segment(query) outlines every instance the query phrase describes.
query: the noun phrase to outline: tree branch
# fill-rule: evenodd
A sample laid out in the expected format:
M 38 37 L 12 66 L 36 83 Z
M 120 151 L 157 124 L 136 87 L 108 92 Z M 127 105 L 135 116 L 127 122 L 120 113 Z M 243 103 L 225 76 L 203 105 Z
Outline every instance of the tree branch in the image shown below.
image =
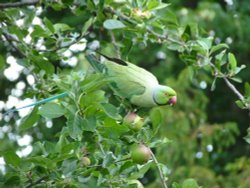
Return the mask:
M 25 6 L 34 5 L 38 4 L 40 0 L 26 0 L 21 2 L 5 3 L 0 3 L 0 9 L 12 8 Z
M 235 87 L 226 77 L 223 77 L 224 80 L 227 85 L 238 97 L 241 101 L 244 101 L 244 97 L 243 96 Z
M 215 65 L 211 62 L 208 64 L 215 70 L 215 77 L 219 77 L 217 76 L 216 75 L 218 74 L 220 78 L 224 78 L 223 79 L 228 87 L 229 87 L 230 91 L 231 89 L 232 91 L 239 99 L 241 101 L 245 104 L 245 110 L 246 108 L 249 112 L 250 114 L 250 107 L 246 102 L 244 97 L 236 88 L 228 79 L 228 76 L 220 72 Z
M 41 49 L 37 49 L 37 48 L 35 49 L 39 52 L 54 52 L 63 48 L 67 48 L 74 44 L 79 43 L 77 42 L 81 42 L 79 41 L 85 37 L 83 36 L 78 37 L 76 40 L 74 40 L 72 41 L 67 44 L 58 46 L 52 49 L 43 49 L 45 50 Z
M 151 155 L 153 160 L 157 167 L 160 177 L 162 184 L 164 188 L 168 188 L 168 187 L 166 183 L 164 175 L 160 167 L 159 163 L 151 149 L 150 148 Z
M 10 35 L 4 32 L 2 32 L 2 34 L 6 40 L 14 49 L 21 57 L 26 57 L 26 56 L 13 42 L 13 41 L 16 42 L 20 42 L 18 40 L 14 38 Z
M 43 180 L 47 179 L 48 176 L 46 176 L 48 175 L 44 176 L 40 178 L 34 182 L 31 182 L 28 186 L 27 184 L 26 188 L 30 188 L 41 183 Z
M 238 97 L 245 105 L 245 110 L 246 108 L 249 112 L 250 114 L 250 106 L 246 104 L 244 96 L 240 93 L 232 83 L 225 77 L 223 77 L 224 80 L 227 86 L 232 90 L 234 94 L 238 96 Z
M 136 25 L 138 25 L 138 23 L 134 20 L 129 17 L 110 7 L 107 7 L 103 9 L 108 12 L 109 12 L 118 16 L 119 18 L 128 22 L 131 24 Z M 162 35 L 153 31 L 152 28 L 148 27 L 146 27 L 146 30 L 150 33 L 156 37 L 160 39 L 169 41 L 170 42 L 176 43 L 182 46 L 185 46 L 185 43 L 183 42 L 178 41 L 174 39 L 170 38 L 166 35 Z

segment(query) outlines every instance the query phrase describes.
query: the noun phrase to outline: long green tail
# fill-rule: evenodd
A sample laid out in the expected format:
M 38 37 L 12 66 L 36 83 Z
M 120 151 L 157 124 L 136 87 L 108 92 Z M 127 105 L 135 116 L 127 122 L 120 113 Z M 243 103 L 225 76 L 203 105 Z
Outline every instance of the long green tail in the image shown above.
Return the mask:
M 94 55 L 90 54 L 85 56 L 88 61 L 92 67 L 93 67 L 95 71 L 99 72 L 103 72 L 104 67 L 103 63 L 102 65 L 98 59 L 97 61 L 97 59 Z
M 67 92 L 63 92 L 63 93 L 57 95 L 44 99 L 41 100 L 36 102 L 22 107 L 9 110 L 2 115 L 5 115 L 12 112 L 18 111 L 22 109 L 30 107 L 35 106 L 49 102 L 59 98 L 62 98 L 69 95 L 68 94 Z

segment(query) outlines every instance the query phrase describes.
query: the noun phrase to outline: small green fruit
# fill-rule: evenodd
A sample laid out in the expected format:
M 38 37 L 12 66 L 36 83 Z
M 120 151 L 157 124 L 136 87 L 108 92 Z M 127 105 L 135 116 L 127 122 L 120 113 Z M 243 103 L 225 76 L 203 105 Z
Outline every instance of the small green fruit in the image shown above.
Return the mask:
M 131 129 L 135 131 L 139 131 L 142 127 L 144 123 L 142 118 L 135 113 L 134 112 L 130 112 L 124 117 L 123 122 L 123 124 L 127 126 Z
M 132 161 L 138 164 L 142 164 L 147 162 L 151 157 L 151 153 L 150 148 L 149 148 L 142 144 L 138 145 L 133 145 L 131 148 L 131 155 Z
M 81 166 L 84 167 L 89 166 L 91 164 L 91 160 L 87 157 L 82 157 L 80 161 Z

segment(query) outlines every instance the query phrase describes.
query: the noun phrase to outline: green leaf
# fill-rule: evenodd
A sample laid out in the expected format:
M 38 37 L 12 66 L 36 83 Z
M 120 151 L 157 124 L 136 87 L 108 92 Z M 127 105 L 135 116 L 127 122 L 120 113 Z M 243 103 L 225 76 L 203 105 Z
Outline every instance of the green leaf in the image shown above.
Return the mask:
M 235 74 L 238 74 L 242 69 L 246 68 L 246 65 L 242 64 L 240 67 L 236 67 Z
M 249 98 L 250 96 L 250 85 L 247 81 L 244 86 L 244 91 L 245 93 L 244 94 L 245 98 Z
M 217 78 L 214 78 L 213 83 L 212 81 L 211 89 L 209 90 L 214 91 L 216 87 L 216 82 Z
M 165 145 L 165 146 L 173 141 L 168 139 L 169 138 L 164 137 L 162 140 L 162 138 L 160 139 L 156 139 L 158 140 L 151 141 L 151 144 L 150 142 L 148 146 L 151 148 L 155 148 L 163 146 L 161 145 Z
M 47 37 L 48 35 L 48 33 L 39 25 L 34 25 L 34 29 L 30 36 L 33 38 L 38 37 L 38 38 L 41 37 Z
M 119 29 L 127 27 L 121 22 L 121 21 L 113 19 L 107 19 L 109 20 L 105 20 L 103 24 L 104 28 L 108 29 L 109 30 Z
M 81 127 L 82 127 L 83 130 L 87 131 L 94 132 L 96 128 L 97 120 L 96 122 L 96 118 L 94 115 L 90 117 L 86 118 L 88 119 L 83 119 L 86 120 L 81 123 L 83 123 Z
M 77 167 L 77 161 L 75 160 L 67 160 L 63 161 L 62 165 L 61 169 L 62 167 L 63 174 L 65 177 L 69 177 L 73 174 Z
M 56 167 L 56 166 L 55 162 L 50 159 L 43 156 L 33 156 L 35 157 L 30 157 L 26 159 L 29 162 L 33 163 L 37 166 L 41 166 L 45 168 L 52 169 Z
M 228 53 L 229 68 L 229 70 L 233 72 L 234 73 L 235 73 L 237 65 L 237 62 L 235 57 L 234 54 L 230 53 Z
M 54 119 L 52 118 L 57 118 L 65 114 L 65 112 L 64 108 L 59 105 L 55 103 L 47 103 L 44 105 L 40 107 L 42 108 L 40 108 L 38 113 L 44 117 L 47 118 Z
M 186 179 L 182 184 L 182 188 L 199 188 L 198 184 L 197 183 L 194 179 Z
M 0 186 L 6 188 L 20 187 L 21 180 L 20 175 L 22 174 L 14 172 L 12 171 L 13 172 L 6 173 L 4 176 L 4 180 L 6 181 L 2 182 L 4 181 L 0 181 Z M 2 178 L 1 180 L 3 180 Z
M 106 153 L 106 154 L 103 161 L 102 166 L 105 168 L 109 166 L 113 163 L 114 163 L 115 157 L 113 153 L 111 152 L 110 152 Z
M 154 10 L 156 10 L 164 8 L 170 5 L 171 4 L 162 3 L 157 0 L 151 0 L 149 1 L 148 2 L 147 7 L 147 11 Z
M 227 48 L 226 49 L 230 48 L 229 47 L 227 44 L 223 43 L 222 43 L 220 44 L 219 44 L 215 46 L 212 47 L 210 51 L 210 55 L 211 54 L 219 50 Z
M 29 115 L 22 119 L 21 123 L 19 127 L 19 130 L 22 131 L 23 131 L 30 128 L 39 120 L 40 116 L 38 114 L 38 109 L 36 108 L 34 108 L 32 112 Z
M 156 109 L 152 109 L 150 113 L 150 118 L 152 122 L 154 133 L 155 134 L 157 133 L 160 127 L 162 119 L 162 117 L 161 113 L 159 109 L 155 108 Z
M 239 108 L 244 109 L 245 107 L 244 101 L 243 103 L 241 100 L 238 100 L 234 102 L 236 103 L 236 104 Z
M 159 167 L 161 170 L 164 176 L 166 176 L 170 174 L 170 169 L 165 165 L 161 163 L 157 164 L 159 165 Z
M 4 153 L 3 156 L 5 161 L 7 165 L 12 165 L 14 167 L 18 167 L 20 164 L 21 160 L 17 154 L 13 151 L 8 151 Z
M 64 23 L 57 23 L 53 25 L 53 26 L 55 30 L 55 32 L 58 32 L 56 33 L 60 32 L 69 31 L 74 29 L 72 28 L 68 25 Z
M 5 63 L 5 58 L 4 60 L 3 56 L 0 55 L 0 70 L 4 67 Z
M 179 184 L 175 182 L 172 184 L 172 188 L 181 188 L 181 184 L 180 186 Z
M 110 117 L 116 120 L 120 120 L 123 118 L 119 115 L 118 110 L 116 107 L 109 103 L 101 103 L 101 105 L 100 105 L 104 112 Z
M 55 31 L 55 29 L 51 21 L 45 17 L 43 20 L 45 24 L 51 33 L 54 33 Z
M 131 179 L 138 179 L 144 177 L 144 174 L 149 170 L 153 163 L 152 159 L 150 162 L 149 160 L 146 164 L 139 166 L 139 171 L 137 172 L 132 173 L 130 177 L 128 178 Z
M 69 133 L 71 137 L 72 138 L 76 140 L 76 139 L 80 139 L 82 136 L 82 130 L 81 125 L 86 126 L 87 124 L 83 118 L 77 114 L 73 115 L 70 115 L 67 122 L 67 126 L 69 127 Z
M 213 38 L 211 37 L 207 37 L 209 38 L 202 38 L 198 40 L 197 41 L 197 42 L 204 50 L 209 51 L 209 50 L 211 47 L 212 46 L 212 42 Z
M 248 128 L 247 131 L 247 136 L 245 137 L 244 138 L 249 145 L 250 143 L 250 128 Z
M 81 33 L 82 31 L 82 35 L 85 35 L 88 30 L 93 23 L 94 23 L 95 19 L 96 18 L 92 17 L 90 19 L 86 21 L 83 27 Z
M 28 33 L 28 31 L 27 30 L 23 30 L 19 27 L 16 25 L 11 25 L 13 26 L 9 26 L 9 31 L 11 34 L 15 34 L 18 38 L 21 42 L 22 40 Z
M 104 124 L 103 126 L 99 128 L 101 133 L 102 133 L 103 136 L 108 138 L 111 139 L 117 139 L 125 133 L 129 131 L 129 128 L 128 127 L 123 125 L 124 124 L 119 124 L 116 122 L 117 121 L 108 117 L 104 120 Z
M 230 79 L 236 82 L 241 83 L 242 83 L 242 79 L 238 77 L 231 77 Z
M 227 63 L 226 59 L 226 55 L 224 54 L 226 54 L 226 50 L 221 51 L 218 55 L 215 56 L 216 60 L 216 63 L 220 66 L 218 67 L 216 68 L 219 68 L 221 66 Z
M 32 64 L 36 65 L 35 66 L 39 71 L 42 70 L 46 71 L 47 74 L 53 74 L 55 72 L 53 64 L 51 63 L 41 55 L 36 53 L 33 54 L 29 56 L 29 60 Z

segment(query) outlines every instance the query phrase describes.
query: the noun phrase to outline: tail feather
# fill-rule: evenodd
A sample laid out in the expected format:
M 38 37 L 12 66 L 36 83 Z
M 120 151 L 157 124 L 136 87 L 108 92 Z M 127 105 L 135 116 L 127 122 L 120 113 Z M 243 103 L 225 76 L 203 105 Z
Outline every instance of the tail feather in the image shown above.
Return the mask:
M 30 107 L 35 106 L 49 102 L 59 98 L 62 98 L 69 95 L 67 94 L 69 93 L 65 92 L 60 94 L 44 99 L 43 99 L 34 103 L 28 105 L 13 109 L 9 110 L 2 115 L 6 115 L 10 113 L 18 111 L 22 109 Z
M 124 61 L 120 59 L 112 57 L 107 57 L 109 56 L 105 55 L 102 53 L 98 51 L 94 51 L 96 52 L 110 61 L 111 61 L 118 64 L 125 66 L 129 65 Z
M 86 58 L 90 64 L 95 70 L 95 71 L 99 72 L 103 72 L 104 68 L 104 65 L 100 63 L 100 61 L 96 59 L 96 57 L 94 55 L 90 54 L 85 56 L 87 57 Z

